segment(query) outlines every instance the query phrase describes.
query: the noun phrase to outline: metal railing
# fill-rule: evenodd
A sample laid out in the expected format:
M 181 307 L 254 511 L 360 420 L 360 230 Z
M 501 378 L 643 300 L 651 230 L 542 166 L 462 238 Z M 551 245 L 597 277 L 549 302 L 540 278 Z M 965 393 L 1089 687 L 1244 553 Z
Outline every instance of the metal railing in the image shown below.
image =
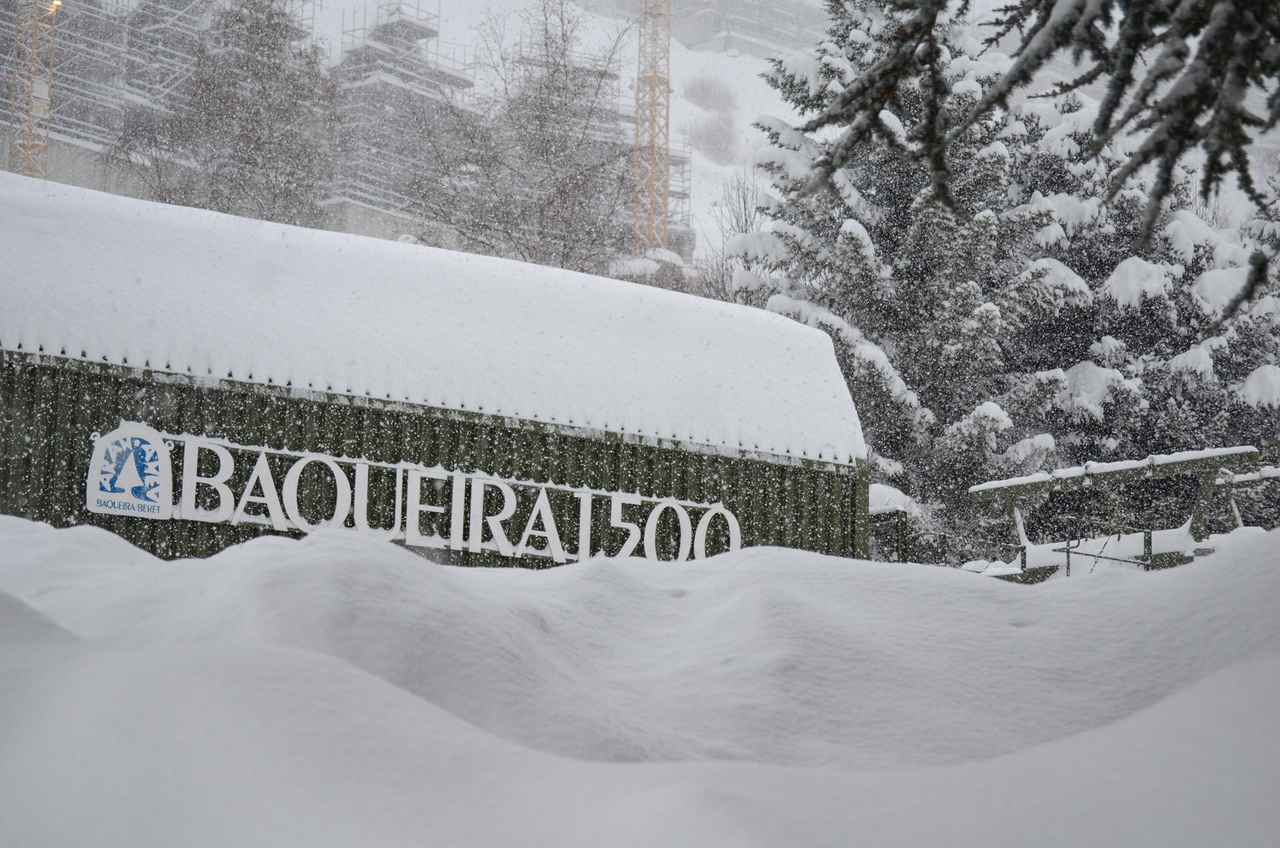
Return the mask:
M 1154 529 L 1149 527 L 1137 527 L 1114 521 L 1109 521 L 1079 516 L 1068 516 L 1073 531 L 1070 538 L 1059 548 L 1051 549 L 1056 553 L 1063 553 L 1065 557 L 1064 567 L 1066 576 L 1070 576 L 1072 551 L 1077 552 L 1076 557 L 1118 562 L 1140 566 L 1147 571 L 1188 562 L 1196 556 L 1204 555 L 1212 551 L 1207 548 L 1195 548 L 1192 556 L 1179 551 L 1154 552 Z M 1079 552 L 1084 543 L 1090 539 L 1116 537 L 1118 542 L 1124 533 L 1143 534 L 1143 553 L 1136 558 L 1105 555 L 1101 552 Z M 1102 537 L 1086 535 L 1090 527 L 1095 531 L 1103 531 Z M 1085 533 L 1079 532 L 1083 526 Z M 1162 558 L 1166 561 L 1163 565 Z

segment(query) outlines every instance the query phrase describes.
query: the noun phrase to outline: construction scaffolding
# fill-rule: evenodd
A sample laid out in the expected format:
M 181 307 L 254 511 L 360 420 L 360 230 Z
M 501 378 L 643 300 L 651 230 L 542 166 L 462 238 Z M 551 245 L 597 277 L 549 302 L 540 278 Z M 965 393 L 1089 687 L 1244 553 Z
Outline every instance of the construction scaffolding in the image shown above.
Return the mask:
M 49 87 L 40 86 L 33 94 L 47 92 L 46 136 L 95 150 L 114 143 L 120 131 L 124 103 L 139 96 L 129 92 L 124 82 L 128 63 L 130 13 L 126 0 L 65 0 L 57 7 L 56 48 L 50 49 L 51 59 L 38 74 Z M 37 115 L 44 106 L 29 99 L 22 82 L 32 80 L 30 58 L 15 38 L 14 18 L 0 12 L 0 62 L 4 63 L 3 83 L 7 85 L 3 99 L 4 119 L 18 132 L 34 111 Z M 21 18 L 27 0 L 19 0 L 16 17 Z M 23 20 L 21 26 L 28 30 L 29 24 Z
M 667 247 L 670 179 L 670 37 L 671 9 L 670 0 L 642 0 L 638 22 L 639 64 L 636 86 L 634 220 L 633 250 L 637 256 L 654 249 Z
M 679 139 L 670 140 L 669 157 L 668 200 L 668 237 L 671 229 L 689 229 L 691 218 L 690 209 L 691 185 L 692 148 L 689 143 Z
M 65 0 L 59 15 L 54 71 L 53 131 L 58 135 L 104 146 L 113 143 L 120 129 L 123 97 L 122 86 L 126 40 L 127 4 L 122 0 L 97 3 L 86 0 Z
M 330 198 L 326 203 L 353 202 L 386 212 L 405 214 L 415 203 L 408 177 L 424 154 L 424 145 L 439 103 L 446 97 L 458 97 L 474 84 L 473 59 L 469 47 L 440 43 L 438 17 L 422 8 L 417 0 L 383 0 L 374 8 L 371 26 L 368 9 L 342 28 L 342 60 L 334 71 L 340 87 L 342 121 L 341 157 L 330 182 Z
M 812 47 L 824 38 L 827 20 L 820 3 L 809 0 L 674 0 L 673 34 L 682 43 L 694 49 L 736 50 L 764 57 Z
M 350 84 L 372 82 L 375 76 L 402 86 L 417 88 L 422 94 L 438 97 L 446 89 L 469 88 L 474 82 L 472 49 L 462 45 L 439 42 L 439 16 L 421 8 L 421 0 L 381 0 L 374 8 L 374 23 L 369 25 L 369 7 L 362 10 L 359 20 L 353 15 L 349 26 L 344 22 L 342 38 L 342 60 L 337 72 Z
M 18 0 L 13 33 L 13 59 L 10 107 L 11 129 L 8 150 L 7 170 L 44 179 L 48 169 L 50 120 L 56 19 L 61 0 Z
M 582 125 L 590 137 L 603 145 L 611 147 L 619 145 L 619 152 L 630 152 L 630 143 L 626 140 L 633 116 L 623 105 L 619 83 L 619 74 L 608 58 L 582 51 L 568 51 L 551 58 L 547 56 L 547 45 L 538 43 L 535 39 L 523 37 L 516 42 L 511 57 L 514 64 L 541 69 L 537 72 L 555 77 L 562 74 L 566 75 L 572 86 L 583 93 L 580 104 L 568 107 L 577 111 L 569 116 L 576 122 L 585 116 L 586 122 Z
M 49 176 L 50 139 L 54 142 L 54 166 L 65 171 L 59 178 L 109 189 L 107 177 L 95 177 L 94 155 L 118 142 L 128 111 L 173 109 L 180 89 L 191 76 L 215 15 L 230 0 L 60 0 L 0 0 L 0 118 L 8 143 L 9 168 L 37 176 Z M 475 79 L 473 48 L 440 41 L 439 16 L 423 8 L 421 0 L 383 0 L 343 22 L 341 61 L 330 71 L 339 87 L 340 109 L 336 156 L 326 167 L 326 206 L 347 203 L 408 221 L 423 213 L 413 178 L 433 142 L 444 130 L 445 101 L 468 108 Z M 659 143 L 644 146 L 661 156 L 645 174 L 635 173 L 651 192 L 652 227 L 647 212 L 645 231 L 655 233 L 654 246 L 665 246 L 668 228 L 677 243 L 689 225 L 689 146 L 671 143 L 667 129 L 670 86 L 663 57 L 657 75 L 664 79 L 647 100 L 622 100 L 613 70 L 597 68 L 588 57 L 569 57 L 573 68 L 608 75 L 613 92 L 591 135 L 602 144 L 618 146 L 619 155 L 632 156 L 629 124 L 643 114 L 646 136 L 637 131 L 637 139 L 659 137 Z M 310 38 L 315 6 L 310 0 L 284 0 L 297 24 L 299 39 Z M 519 60 L 538 62 L 536 44 L 520 44 Z M 620 239 L 638 227 L 624 216 L 618 222 Z M 334 210 L 332 224 L 344 228 L 352 215 Z M 58 46 L 52 45 L 55 20 Z
M 204 32 L 209 28 L 216 5 L 215 0 L 142 0 L 128 17 L 128 44 L 124 83 L 133 99 L 142 101 L 145 105 L 162 108 L 194 71 L 197 53 Z
M 161 110 L 168 109 L 177 90 L 194 71 L 198 50 L 216 10 L 226 5 L 218 0 L 142 0 L 131 8 L 128 0 L 63 0 L 57 8 L 57 48 L 48 47 L 48 62 L 33 53 L 28 10 L 44 8 L 51 27 L 51 0 L 40 0 L 33 7 L 28 0 L 18 0 L 17 14 L 25 38 L 15 40 L 14 19 L 0 11 L 0 61 L 5 62 L 5 118 L 17 130 L 33 115 L 40 119 L 42 97 L 49 104 L 45 118 L 50 136 L 95 150 L 111 145 L 119 138 L 126 104 Z M 289 0 L 290 12 L 298 22 L 298 39 L 310 37 L 312 4 Z M 32 77 L 32 63 L 42 68 Z M 31 85 L 32 80 L 52 85 Z
M 212 24 L 215 12 L 228 6 L 227 0 L 141 0 L 127 15 L 127 44 L 123 52 L 125 59 L 124 85 L 130 99 L 155 108 L 165 108 L 175 93 L 194 72 L 200 46 Z M 302 41 L 311 37 L 314 26 L 315 4 L 306 0 L 280 0 L 294 25 L 294 41 Z M 124 4 L 129 0 L 112 0 Z

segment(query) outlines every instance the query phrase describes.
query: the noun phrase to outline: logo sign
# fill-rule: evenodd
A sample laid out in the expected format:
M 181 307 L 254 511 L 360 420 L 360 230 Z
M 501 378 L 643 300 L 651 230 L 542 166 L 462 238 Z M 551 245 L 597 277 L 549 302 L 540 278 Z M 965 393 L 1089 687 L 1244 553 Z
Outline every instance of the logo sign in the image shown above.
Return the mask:
M 161 434 L 143 424 L 124 422 L 117 430 L 96 440 L 87 487 L 87 507 L 91 512 L 157 519 L 177 518 L 212 523 L 269 525 L 280 532 L 351 526 L 355 531 L 415 547 L 491 553 L 510 558 L 541 557 L 559 563 L 603 553 L 660 559 L 660 524 L 665 522 L 674 542 L 675 560 L 704 559 L 715 535 L 732 551 L 742 546 L 738 519 L 725 506 L 509 479 L 411 463 L 392 464 L 246 446 L 195 436 Z M 175 505 L 170 456 L 174 442 L 182 443 L 180 497 Z M 333 505 L 320 514 L 309 514 L 303 505 L 318 498 Z M 379 527 L 373 521 L 373 502 L 384 503 Z M 574 538 L 564 538 L 560 528 L 567 528 Z M 593 539 L 593 526 L 603 530 Z
M 169 444 L 158 432 L 143 424 L 124 421 L 118 429 L 96 439 L 86 489 L 86 508 L 94 513 L 158 519 L 171 518 L 173 502 Z

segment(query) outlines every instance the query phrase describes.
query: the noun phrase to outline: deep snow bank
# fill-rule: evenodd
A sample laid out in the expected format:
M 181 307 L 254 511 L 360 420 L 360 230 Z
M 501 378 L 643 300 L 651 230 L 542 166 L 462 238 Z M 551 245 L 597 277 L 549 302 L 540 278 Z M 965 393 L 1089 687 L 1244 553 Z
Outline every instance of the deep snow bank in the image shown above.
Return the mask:
M 1275 534 L 1242 535 L 1205 563 L 1161 573 L 1113 572 L 1032 589 L 953 570 L 852 561 L 761 547 L 693 564 L 598 560 L 545 572 L 444 568 L 349 532 L 319 533 L 302 542 L 264 538 L 207 559 L 164 563 L 95 528 L 62 531 L 1 517 L 6 562 L 0 566 L 0 590 L 22 598 L 77 636 L 124 649 L 184 643 L 267 644 L 334 656 L 504 738 L 566 756 L 605 760 L 729 759 L 866 769 L 956 763 L 1004 753 L 1115 721 L 1226 665 L 1280 649 L 1280 563 Z
M 346 533 L 320 533 L 301 542 L 262 538 L 203 561 L 162 563 L 95 528 L 62 530 L 0 517 L 0 843 L 133 845 L 524 844 L 884 844 L 889 845 L 1274 844 L 1280 825 L 1273 795 L 1280 782 L 1280 616 L 1280 562 L 1274 533 L 1232 538 L 1216 556 L 1166 573 L 1106 573 L 1037 587 L 1021 587 L 953 570 L 856 562 L 776 549 L 755 549 L 683 566 L 598 560 L 545 572 L 446 568 Z M 668 760 L 639 767 L 599 760 Z
M 1117 725 L 1003 758 L 953 768 L 866 773 L 721 763 L 635 767 L 582 763 L 535 752 L 484 734 L 431 705 L 323 655 L 272 647 L 233 647 L 202 644 L 120 651 L 73 645 L 35 612 L 9 600 L 0 619 L 0 664 L 7 684 L 0 693 L 0 841 L 13 845 L 183 846 L 516 845 L 920 845 L 1273 845 L 1280 821 L 1274 802 L 1280 726 L 1273 704 L 1280 695 L 1280 661 L 1273 657 L 1230 668 Z
M 866 456 L 856 412 L 827 335 L 771 313 L 608 279 L 506 260 L 263 222 L 187 208 L 162 205 L 0 173 L 0 254 L 7 264 L 0 278 L 0 346 L 176 372 L 361 395 L 702 445 L 734 453 L 742 449 L 846 462 Z

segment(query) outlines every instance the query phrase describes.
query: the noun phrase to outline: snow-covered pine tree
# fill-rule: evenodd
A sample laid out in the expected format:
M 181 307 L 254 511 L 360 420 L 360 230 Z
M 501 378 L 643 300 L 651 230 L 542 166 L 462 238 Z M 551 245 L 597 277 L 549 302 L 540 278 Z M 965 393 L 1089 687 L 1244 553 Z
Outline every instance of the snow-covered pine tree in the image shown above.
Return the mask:
M 1011 136 L 1012 118 L 1002 114 L 975 125 L 958 144 L 953 175 L 954 192 L 977 212 L 968 218 L 931 202 L 927 167 L 898 155 L 906 139 L 900 128 L 922 110 L 927 92 L 903 88 L 897 104 L 903 118 L 886 110 L 880 117 L 888 135 L 832 177 L 832 192 L 805 191 L 813 161 L 827 154 L 824 139 L 808 136 L 777 120 L 764 125 L 776 152 L 763 163 L 779 195 L 770 232 L 741 243 L 771 264 L 770 284 L 784 293 L 770 305 L 833 331 L 870 437 L 887 470 L 904 469 L 895 482 L 923 499 L 957 501 L 957 492 L 998 463 L 993 454 L 971 468 L 968 460 L 1003 447 L 1010 424 L 1004 412 L 992 415 L 991 398 L 1011 391 L 1000 339 L 1037 308 L 1035 287 L 1013 284 L 1040 229 L 1048 223 L 1048 211 L 1010 204 L 1014 146 L 1029 142 Z M 894 33 L 898 25 L 882 4 L 830 3 L 833 25 L 815 60 L 777 61 L 769 81 L 803 114 L 822 110 Z M 971 101 L 999 68 L 963 53 L 963 34 L 946 31 L 938 47 L 953 58 L 940 85 Z
M 1149 168 L 1149 194 L 1140 228 L 1143 243 L 1153 234 L 1178 181 L 1179 163 L 1188 152 L 1200 148 L 1205 161 L 1201 190 L 1206 201 L 1227 174 L 1235 172 L 1240 187 L 1264 213 L 1271 204 L 1257 186 L 1248 149 L 1255 131 L 1273 129 L 1280 121 L 1280 97 L 1273 84 L 1280 75 L 1280 5 L 1271 0 L 1025 0 L 1001 8 L 985 43 L 994 47 L 1016 30 L 1021 37 L 1012 61 L 971 106 L 960 110 L 948 99 L 945 81 L 950 54 L 939 46 L 951 25 L 950 13 L 965 15 L 972 8 L 967 0 L 884 0 L 895 27 L 891 38 L 863 53 L 863 72 L 846 82 L 802 127 L 808 133 L 839 126 L 843 130 L 811 167 L 808 191 L 827 185 L 832 174 L 856 159 L 871 140 L 890 137 L 880 117 L 884 108 L 900 112 L 905 93 L 921 92 L 923 108 L 907 124 L 912 157 L 928 165 L 934 197 L 951 206 L 948 149 L 977 121 L 1010 103 L 1011 96 L 1031 85 L 1040 69 L 1056 54 L 1069 51 L 1084 68 L 1058 91 L 1071 91 L 1104 80 L 1107 88 L 1089 128 L 1088 148 L 1096 153 L 1132 130 L 1141 131 L 1141 142 L 1130 148 L 1104 193 L 1109 200 L 1124 190 L 1128 179 Z M 1272 253 L 1255 252 L 1245 288 L 1228 313 L 1262 285 Z M 846 6 L 861 0 L 827 0 L 833 18 Z
M 900 127 L 918 125 L 928 91 L 906 84 L 879 118 L 883 133 L 857 158 L 832 173 L 829 191 L 810 191 L 814 162 L 830 154 L 830 135 L 806 134 L 778 119 L 762 124 L 775 149 L 763 162 L 777 194 L 767 231 L 738 239 L 737 247 L 756 273 L 742 282 L 774 293 L 770 307 L 831 332 L 884 478 L 936 507 L 935 519 L 956 531 L 978 521 L 964 490 L 973 483 L 1059 465 L 1218 445 L 1275 441 L 1275 423 L 1251 414 L 1261 396 L 1244 388 L 1249 375 L 1259 385 L 1276 361 L 1272 299 L 1218 329 L 1223 293 L 1239 289 L 1255 246 L 1237 232 L 1214 230 L 1187 210 L 1188 178 L 1179 172 L 1155 238 L 1139 256 L 1133 250 L 1153 184 L 1146 174 L 1131 175 L 1116 201 L 1106 206 L 1099 199 L 1128 159 L 1127 139 L 1116 140 L 1093 156 L 1088 144 L 1098 105 L 1084 97 L 1069 97 L 987 114 L 954 140 L 946 162 L 955 209 L 938 204 L 924 164 L 898 153 L 910 140 Z M 832 27 L 814 59 L 776 61 L 769 80 L 803 116 L 826 109 L 899 30 L 892 8 L 873 0 L 831 2 Z M 936 91 L 945 92 L 957 113 L 972 107 L 1004 69 L 1002 57 L 982 53 L 980 43 L 954 27 L 939 27 Z
M 1244 381 L 1259 368 L 1275 361 L 1278 341 L 1272 318 L 1277 287 L 1275 272 L 1265 279 L 1253 303 L 1236 316 L 1223 316 L 1245 284 L 1252 258 L 1263 244 L 1239 228 L 1205 223 L 1192 209 L 1193 176 L 1179 172 L 1148 249 L 1135 255 L 1131 246 L 1149 206 L 1152 177 L 1143 173 L 1129 179 L 1126 190 L 1109 205 L 1097 200 L 1127 160 L 1128 150 L 1104 147 L 1097 158 L 1087 152 L 1088 126 L 1096 121 L 1095 104 L 1069 99 L 1063 108 L 1040 102 L 1018 110 L 1048 128 L 1043 143 L 1059 160 L 1063 170 L 1052 182 L 1058 191 L 1034 195 L 1030 202 L 1055 208 L 1056 228 L 1042 233 L 1043 252 L 1074 271 L 1089 289 L 1089 300 L 1075 316 L 1063 345 L 1050 347 L 1068 383 L 1057 401 L 1060 460 L 1069 464 L 1231 444 L 1271 445 L 1276 439 L 1275 421 L 1265 422 L 1256 415 L 1258 399 L 1244 390 Z M 1054 363 L 1042 358 L 1044 349 L 1028 338 L 1009 347 L 1024 351 L 1044 368 Z
M 126 112 L 119 140 L 108 154 L 128 164 L 150 189 L 153 199 L 286 223 L 315 225 L 319 219 L 325 169 L 329 162 L 332 130 L 336 121 L 335 90 L 324 68 L 319 47 L 307 43 L 307 34 L 281 0 L 233 0 L 228 6 L 214 9 L 209 28 L 200 39 L 192 72 L 165 103 L 132 106 Z M 133 14 L 146 15 L 145 3 Z

